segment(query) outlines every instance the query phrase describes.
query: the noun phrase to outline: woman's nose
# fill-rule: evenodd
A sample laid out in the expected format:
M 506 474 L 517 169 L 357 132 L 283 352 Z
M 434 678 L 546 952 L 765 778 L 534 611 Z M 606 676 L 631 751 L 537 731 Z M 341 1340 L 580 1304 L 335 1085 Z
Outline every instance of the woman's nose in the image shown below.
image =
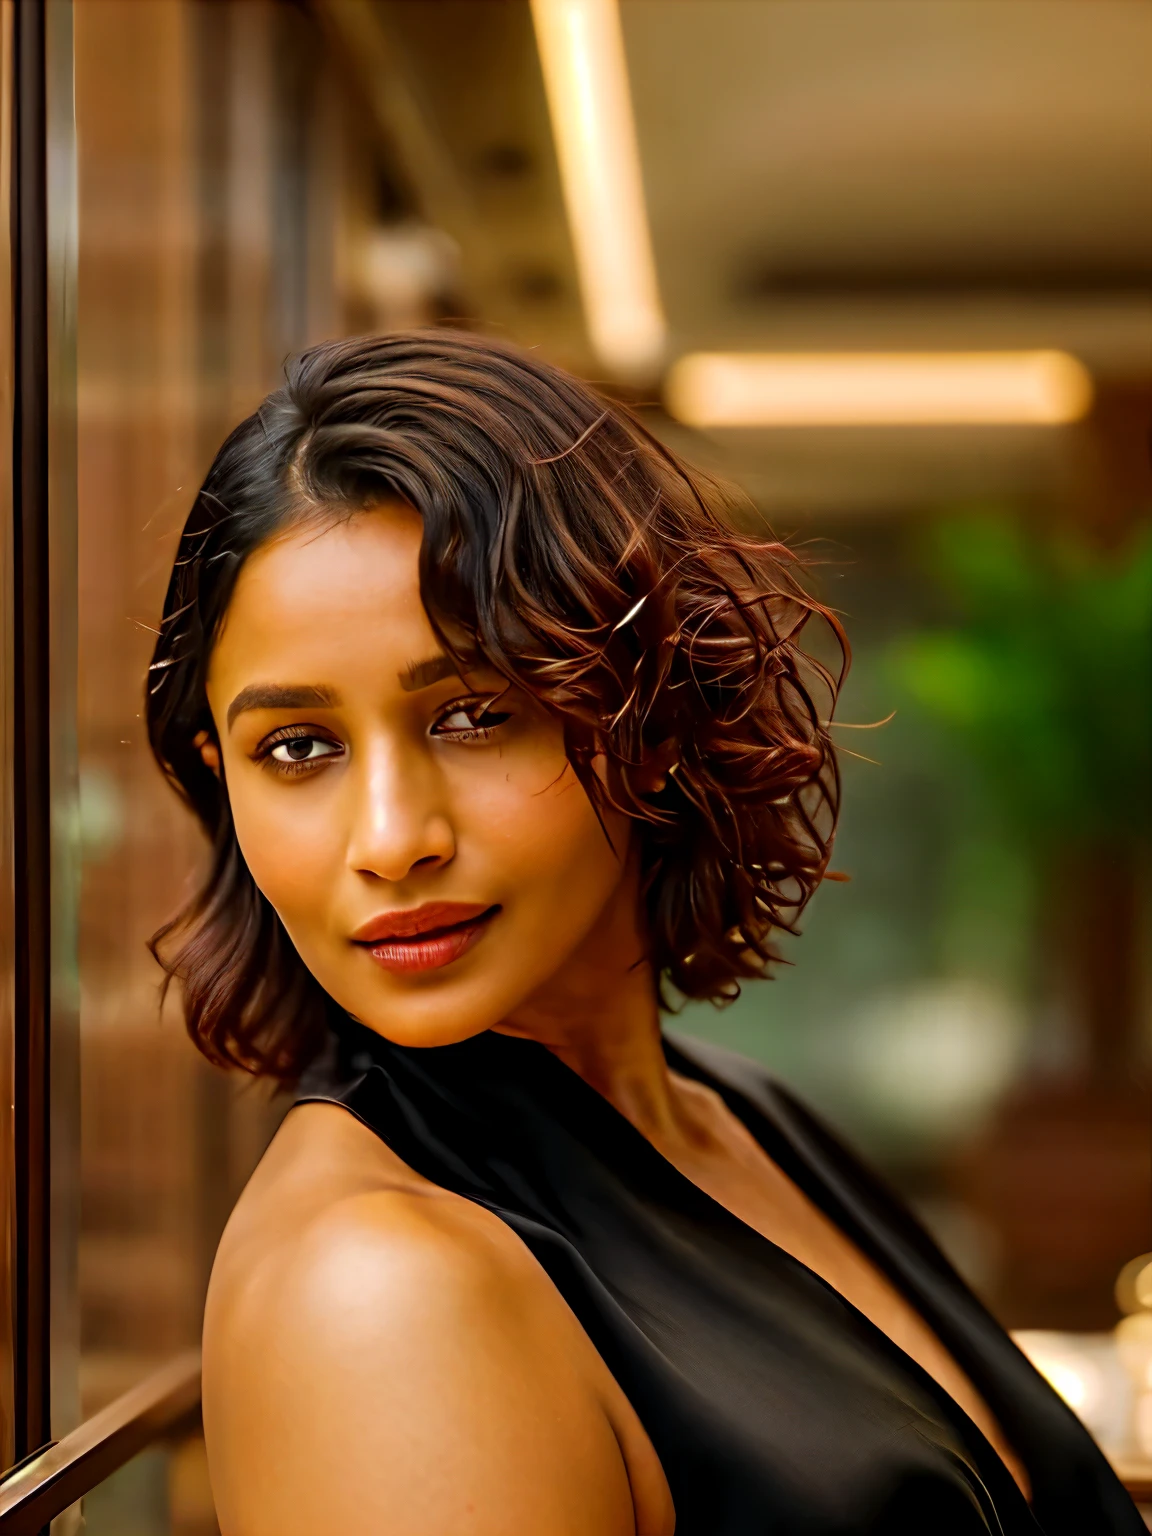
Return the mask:
M 396 751 L 381 743 L 364 752 L 361 772 L 353 775 L 356 798 L 348 850 L 348 861 L 352 870 L 398 884 L 419 868 L 430 870 L 448 863 L 455 854 L 455 834 L 447 806 L 443 802 L 441 776 L 423 754 Z

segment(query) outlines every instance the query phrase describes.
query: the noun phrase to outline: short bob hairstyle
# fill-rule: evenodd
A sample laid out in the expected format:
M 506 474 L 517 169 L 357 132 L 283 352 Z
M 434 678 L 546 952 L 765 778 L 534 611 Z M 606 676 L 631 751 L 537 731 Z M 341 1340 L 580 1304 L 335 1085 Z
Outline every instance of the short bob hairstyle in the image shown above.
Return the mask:
M 442 646 L 462 664 L 479 655 L 563 722 L 568 759 L 596 808 L 611 804 L 635 818 L 649 926 L 650 958 L 664 1008 L 683 998 L 729 1001 L 774 961 L 773 931 L 790 931 L 826 871 L 839 801 L 839 776 L 827 724 L 848 655 L 840 625 L 804 588 L 798 556 L 760 531 L 731 493 L 682 464 L 630 413 L 539 358 L 474 335 L 435 330 L 328 343 L 310 349 L 288 364 L 285 383 L 227 437 L 195 501 L 179 544 L 149 677 L 147 715 L 151 746 L 162 770 L 207 831 L 213 853 L 200 889 L 151 944 L 170 981 L 179 980 L 191 1039 L 211 1061 L 291 1082 L 315 1054 L 340 1011 L 303 965 L 275 912 L 252 879 L 235 837 L 226 786 L 204 765 L 198 743 L 216 735 L 204 688 L 210 655 L 239 572 L 250 553 L 293 522 L 346 518 L 393 499 L 410 505 L 424 521 L 419 568 L 423 603 Z M 841 659 L 835 674 L 800 650 L 800 633 L 814 614 L 827 621 Z

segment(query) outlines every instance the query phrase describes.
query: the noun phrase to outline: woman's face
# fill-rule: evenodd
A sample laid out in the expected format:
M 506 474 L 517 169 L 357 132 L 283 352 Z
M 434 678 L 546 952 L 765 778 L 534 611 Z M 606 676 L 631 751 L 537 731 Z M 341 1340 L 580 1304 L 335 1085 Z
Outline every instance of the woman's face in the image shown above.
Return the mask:
M 384 1036 L 409 1046 L 450 1043 L 507 1020 L 521 1005 L 546 997 L 549 982 L 595 949 L 608 927 L 635 929 L 636 885 L 630 875 L 628 820 L 608 812 L 610 843 L 564 753 L 561 726 L 497 673 L 481 665 L 461 678 L 442 651 L 420 602 L 417 568 L 423 526 L 414 511 L 387 506 L 332 525 L 300 526 L 260 548 L 245 563 L 211 661 L 208 689 L 238 841 L 255 881 L 276 911 L 306 965 L 341 1006 Z

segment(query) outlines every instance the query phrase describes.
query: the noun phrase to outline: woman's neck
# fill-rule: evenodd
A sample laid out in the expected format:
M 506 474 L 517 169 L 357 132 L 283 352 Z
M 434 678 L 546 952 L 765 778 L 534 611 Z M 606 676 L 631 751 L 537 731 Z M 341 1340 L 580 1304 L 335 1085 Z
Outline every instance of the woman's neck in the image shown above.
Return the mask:
M 498 1032 L 536 1040 L 547 1047 L 607 1099 L 648 1138 L 660 1142 L 676 1135 L 680 1122 L 673 1085 L 664 1057 L 655 979 L 647 955 L 637 876 L 628 873 L 596 924 L 575 953 L 549 982 L 496 1027 Z

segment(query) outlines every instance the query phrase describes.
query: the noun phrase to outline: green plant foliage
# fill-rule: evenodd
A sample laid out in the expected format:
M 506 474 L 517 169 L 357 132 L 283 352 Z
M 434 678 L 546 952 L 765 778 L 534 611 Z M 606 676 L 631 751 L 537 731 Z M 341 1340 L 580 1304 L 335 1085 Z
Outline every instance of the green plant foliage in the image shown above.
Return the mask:
M 1009 515 L 983 515 L 941 520 L 931 531 L 926 550 L 928 572 L 942 586 L 956 616 L 952 624 L 903 638 L 891 647 L 889 661 L 906 702 L 937 720 L 958 749 L 971 755 L 1013 826 L 1040 846 L 1090 839 L 1148 838 L 1152 787 L 1152 533 L 1145 527 L 1120 550 L 1098 550 L 1064 536 L 1037 537 Z

